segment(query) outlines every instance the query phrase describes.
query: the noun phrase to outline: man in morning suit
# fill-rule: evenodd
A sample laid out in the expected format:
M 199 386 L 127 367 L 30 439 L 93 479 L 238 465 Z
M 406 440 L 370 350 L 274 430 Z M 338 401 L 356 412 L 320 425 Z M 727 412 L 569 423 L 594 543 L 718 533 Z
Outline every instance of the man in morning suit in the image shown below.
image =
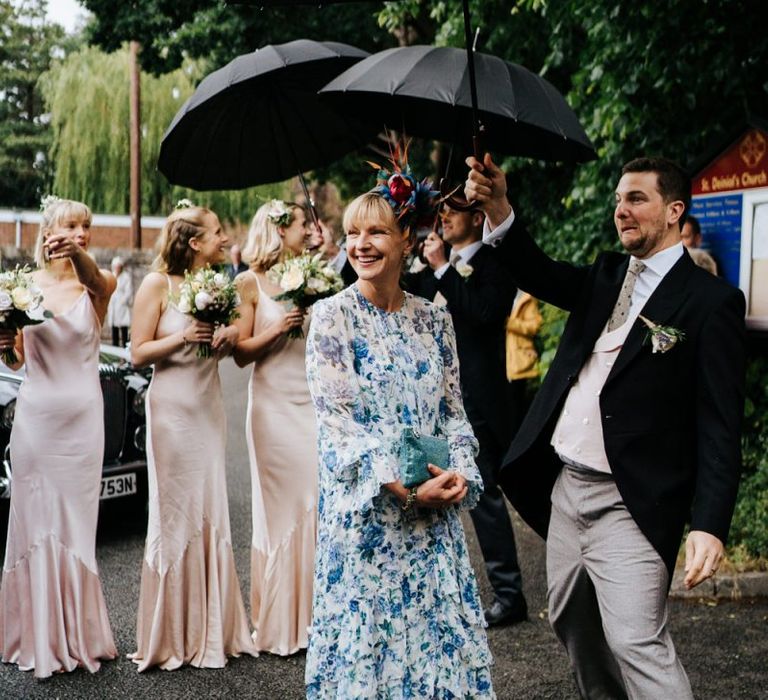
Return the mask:
M 477 462 L 485 487 L 477 506 L 470 512 L 484 558 L 488 577 L 494 593 L 494 600 L 484 613 L 489 625 L 512 624 L 527 619 L 527 607 L 523 593 L 513 531 L 504 497 L 496 482 L 496 475 L 505 451 L 514 433 L 512 420 L 515 413 L 509 403 L 505 364 L 505 325 L 515 297 L 515 289 L 493 250 L 482 244 L 484 214 L 479 210 L 463 212 L 444 206 L 441 215 L 444 240 L 433 232 L 425 239 L 423 255 L 429 266 L 419 273 L 408 275 L 405 282 L 409 291 L 447 306 L 455 328 L 460 366 L 462 396 L 468 417 L 480 446 Z M 444 241 L 451 245 L 451 260 L 447 259 Z
M 547 540 L 549 621 L 569 654 L 579 691 L 584 698 L 693 699 L 688 678 L 677 656 L 667 628 L 667 594 L 684 526 L 690 515 L 690 529 L 685 548 L 685 584 L 689 589 L 715 573 L 721 560 L 735 502 L 740 471 L 740 441 L 744 385 L 744 297 L 740 291 L 694 265 L 680 241 L 680 227 L 690 200 L 689 178 L 674 164 L 661 158 L 640 158 L 625 164 L 615 194 L 614 222 L 625 254 L 602 252 L 591 266 L 579 267 L 547 257 L 524 231 L 506 197 L 505 175 L 487 155 L 482 165 L 472 157 L 465 195 L 481 204 L 489 221 L 483 237 L 522 289 L 571 313 L 549 372 L 504 459 L 499 482 L 519 513 Z

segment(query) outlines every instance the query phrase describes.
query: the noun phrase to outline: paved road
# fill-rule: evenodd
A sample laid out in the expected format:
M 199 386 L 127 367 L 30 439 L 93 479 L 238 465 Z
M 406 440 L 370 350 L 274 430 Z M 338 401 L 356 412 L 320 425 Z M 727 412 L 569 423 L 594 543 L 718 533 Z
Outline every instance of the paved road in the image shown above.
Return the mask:
M 303 655 L 286 659 L 265 655 L 257 659 L 246 657 L 232 660 L 224 670 L 205 670 L 186 668 L 174 672 L 153 671 L 139 675 L 125 655 L 132 650 L 143 543 L 143 518 L 116 511 L 103 514 L 97 551 L 110 616 L 121 658 L 106 664 L 95 676 L 82 671 L 57 676 L 41 682 L 9 665 L 0 665 L 0 698 L 56 698 L 69 699 L 141 698 L 146 700 L 186 698 L 253 698 L 257 700 L 294 700 L 303 697 Z M 711 700 L 766 698 L 768 684 L 768 602 L 714 605 L 673 603 L 670 623 L 678 649 L 692 680 L 696 697 Z M 545 590 L 542 542 L 516 519 L 521 560 L 532 620 L 512 628 L 489 631 L 490 641 L 495 658 L 494 683 L 499 700 L 528 699 L 567 699 L 576 697 L 566 658 L 547 624 L 544 594 Z M 229 446 L 228 475 L 234 549 L 243 590 L 247 600 L 250 523 L 250 487 L 243 430 L 246 374 L 227 361 L 222 373 L 229 414 Z M 472 555 L 477 563 L 477 547 L 469 526 Z M 482 594 L 488 595 L 487 582 L 481 577 Z

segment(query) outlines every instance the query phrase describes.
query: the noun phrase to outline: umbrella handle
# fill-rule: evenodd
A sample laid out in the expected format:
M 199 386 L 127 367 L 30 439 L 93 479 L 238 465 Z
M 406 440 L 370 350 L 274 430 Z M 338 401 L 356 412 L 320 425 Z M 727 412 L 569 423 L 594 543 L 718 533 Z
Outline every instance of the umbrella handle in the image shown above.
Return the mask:
M 469 211 L 474 209 L 478 206 L 476 201 L 469 201 L 461 195 L 456 194 L 462 186 L 461 184 L 451 189 L 446 177 L 441 179 L 439 185 L 441 197 L 441 202 L 445 203 L 452 209 L 459 211 Z M 473 136 L 473 145 L 474 157 L 481 162 L 483 153 L 481 137 L 485 130 L 484 126 L 480 125 L 480 134 Z

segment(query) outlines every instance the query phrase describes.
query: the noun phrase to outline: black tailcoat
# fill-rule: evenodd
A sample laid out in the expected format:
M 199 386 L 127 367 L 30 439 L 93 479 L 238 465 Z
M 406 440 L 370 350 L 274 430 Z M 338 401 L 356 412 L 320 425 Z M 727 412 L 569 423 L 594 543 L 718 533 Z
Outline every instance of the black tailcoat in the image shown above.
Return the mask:
M 513 305 L 516 289 L 494 250 L 483 245 L 468 262 L 473 271 L 465 278 L 450 265 L 439 280 L 429 267 L 419 273 L 406 275 L 405 287 L 409 291 L 432 301 L 438 291 L 445 297 L 454 325 L 459 360 L 462 396 L 471 423 L 480 418 L 487 423 L 500 446 L 506 447 L 513 436 L 513 421 L 507 385 L 505 345 L 506 321 Z
M 666 353 L 652 353 L 647 329 L 640 319 L 636 320 L 599 396 L 605 451 L 619 491 L 631 515 L 672 572 L 686 520 L 690 517 L 691 528 L 713 534 L 725 543 L 734 507 L 741 467 L 740 433 L 743 414 L 745 363 L 745 302 L 742 292 L 694 265 L 688 253 L 683 254 L 648 300 L 641 313 L 653 323 L 675 327 L 685 333 L 685 338 Z M 516 221 L 496 252 L 519 287 L 544 301 L 571 312 L 548 374 L 506 455 L 499 479 L 501 486 L 520 514 L 541 536 L 546 537 L 550 514 L 550 495 L 561 465 L 549 441 L 569 390 L 591 352 L 615 305 L 628 265 L 628 255 L 602 252 L 591 266 L 579 267 L 549 259 Z

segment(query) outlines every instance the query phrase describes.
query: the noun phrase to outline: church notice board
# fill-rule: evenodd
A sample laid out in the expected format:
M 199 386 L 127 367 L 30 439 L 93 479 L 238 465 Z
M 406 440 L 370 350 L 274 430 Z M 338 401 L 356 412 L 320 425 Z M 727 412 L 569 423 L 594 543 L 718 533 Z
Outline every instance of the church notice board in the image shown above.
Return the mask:
M 692 185 L 693 200 L 691 210 L 700 222 L 703 236 L 703 247 L 709 251 L 717 262 L 720 275 L 732 284 L 741 288 L 747 299 L 747 326 L 768 331 L 768 133 L 758 128 L 749 128 L 720 155 L 693 178 Z

